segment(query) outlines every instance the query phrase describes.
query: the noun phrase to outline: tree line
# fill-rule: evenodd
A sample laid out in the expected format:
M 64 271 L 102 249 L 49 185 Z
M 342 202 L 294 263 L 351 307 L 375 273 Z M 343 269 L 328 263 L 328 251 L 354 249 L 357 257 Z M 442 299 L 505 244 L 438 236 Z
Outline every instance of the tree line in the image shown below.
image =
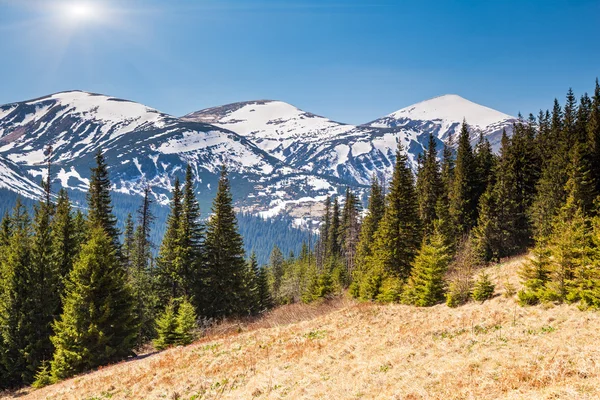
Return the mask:
M 495 292 L 490 279 L 478 268 L 485 264 L 534 249 L 533 255 L 521 271 L 524 289 L 518 293 L 519 302 L 524 305 L 548 301 L 580 302 L 582 307 L 598 307 L 600 303 L 600 198 L 600 89 L 597 79 L 592 98 L 585 94 L 577 101 L 572 89 L 568 91 L 564 107 L 556 99 L 552 109 L 524 118 L 520 114 L 510 137 L 503 131 L 499 153 L 495 155 L 488 140 L 481 136 L 474 142 L 467 121 L 463 122 L 458 138 L 448 137 L 440 152 L 432 135 L 419 160 L 415 175 L 404 150 L 399 142 L 392 179 L 387 185 L 373 176 L 367 210 L 362 211 L 355 194 L 348 190 L 343 200 L 331 197 L 326 200 L 318 241 L 314 247 L 305 245 L 300 255 L 285 257 L 278 248 L 273 249 L 269 269 L 273 300 L 278 304 L 296 301 L 310 301 L 349 289 L 351 296 L 363 300 L 387 302 L 396 301 L 419 306 L 430 306 L 444 301 L 450 306 L 457 306 L 471 300 L 485 300 Z M 507 284 L 506 293 L 515 290 Z
M 239 233 L 226 168 L 222 168 L 217 193 L 213 203 L 211 216 L 206 222 L 200 221 L 200 208 L 194 192 L 192 168 L 188 167 L 183 183 L 175 179 L 166 231 L 155 258 L 154 244 L 150 240 L 154 220 L 151 189 L 147 186 L 137 215 L 128 215 L 123 233 L 118 229 L 111 198 L 108 168 L 100 150 L 95 157 L 96 165 L 92 168 L 87 199 L 87 214 L 73 208 L 65 189 L 53 196 L 50 189 L 51 164 L 43 184 L 47 196 L 35 206 L 32 217 L 19 199 L 11 212 L 6 214 L 0 224 L 0 390 L 25 385 L 43 386 L 88 370 L 133 356 L 136 349 L 153 339 L 156 349 L 191 342 L 199 321 L 258 314 L 271 306 L 266 269 L 260 269 L 254 254 L 246 261 L 242 238 Z

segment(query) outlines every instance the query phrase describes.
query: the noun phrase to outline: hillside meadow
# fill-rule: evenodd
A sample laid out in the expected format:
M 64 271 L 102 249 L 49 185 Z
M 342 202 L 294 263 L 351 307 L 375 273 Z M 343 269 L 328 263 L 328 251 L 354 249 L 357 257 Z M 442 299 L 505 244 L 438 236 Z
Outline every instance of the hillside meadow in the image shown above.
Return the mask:
M 262 318 L 250 321 L 229 321 L 212 328 L 202 339 L 189 346 L 175 348 L 111 366 L 38 390 L 29 389 L 3 396 L 24 399 L 281 399 L 594 399 L 600 397 L 600 314 L 582 311 L 571 305 L 524 307 L 517 306 L 514 297 L 503 296 L 507 281 L 518 288 L 517 271 L 523 259 L 515 259 L 487 269 L 496 284 L 496 297 L 482 304 L 473 303 L 454 309 L 441 305 L 428 308 L 355 302 L 341 298 L 316 305 L 293 305 L 277 308 Z

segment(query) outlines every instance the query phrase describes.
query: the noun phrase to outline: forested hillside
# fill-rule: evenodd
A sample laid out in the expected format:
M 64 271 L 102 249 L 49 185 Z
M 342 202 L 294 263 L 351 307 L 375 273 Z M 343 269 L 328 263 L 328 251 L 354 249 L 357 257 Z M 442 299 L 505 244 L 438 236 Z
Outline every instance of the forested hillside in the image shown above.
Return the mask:
M 463 122 L 459 137 L 450 137 L 439 160 L 436 139 L 430 134 L 427 149 L 419 156 L 416 177 L 402 142 L 398 142 L 393 175 L 387 183 L 373 176 L 367 210 L 363 210 L 357 194 L 348 188 L 344 196 L 327 198 L 317 241 L 307 234 L 303 247 L 289 254 L 281 250 L 277 230 L 262 229 L 247 232 L 261 242 L 272 241 L 273 250 L 267 266 L 261 268 L 255 254 L 247 254 L 232 202 L 231 186 L 226 166 L 222 166 L 210 216 L 204 223 L 194 189 L 194 170 L 188 165 L 183 181 L 175 180 L 164 236 L 153 250 L 152 231 L 156 230 L 150 185 L 145 187 L 138 212 L 125 218 L 121 232 L 119 218 L 114 214 L 109 171 L 103 152 L 96 152 L 86 199 L 87 213 L 73 209 L 67 192 L 61 190 L 55 202 L 50 186 L 52 166 L 44 184 L 45 198 L 34 206 L 32 216 L 20 201 L 0 224 L 0 372 L 3 389 L 33 384 L 41 387 L 98 367 L 130 358 L 146 344 L 159 349 L 188 344 L 217 321 L 260 315 L 274 306 L 295 302 L 314 303 L 346 292 L 361 301 L 396 302 L 422 307 L 445 303 L 451 307 L 490 300 L 500 283 L 509 297 L 517 291 L 514 282 L 493 280 L 483 266 L 533 249 L 533 256 L 518 269 L 522 285 L 516 296 L 522 306 L 544 303 L 577 303 L 582 310 L 600 307 L 600 216 L 598 212 L 600 188 L 600 86 L 597 81 L 592 96 L 582 95 L 578 101 L 570 89 L 564 104 L 517 121 L 511 138 L 504 133 L 498 155 L 484 136 L 472 147 L 467 120 Z

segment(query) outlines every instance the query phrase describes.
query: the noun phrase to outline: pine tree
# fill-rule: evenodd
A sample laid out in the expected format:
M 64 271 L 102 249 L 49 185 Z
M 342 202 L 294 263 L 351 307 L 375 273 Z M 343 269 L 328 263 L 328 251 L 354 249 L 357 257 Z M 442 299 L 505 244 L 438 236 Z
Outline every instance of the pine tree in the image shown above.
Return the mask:
M 496 172 L 497 176 L 494 185 L 490 185 L 482 197 L 480 203 L 478 223 L 474 230 L 474 238 L 475 246 L 480 256 L 485 260 L 500 260 L 500 258 L 515 254 L 524 249 L 528 243 L 529 231 L 526 226 L 520 230 L 520 221 L 526 220 L 525 206 L 519 192 L 519 177 L 514 165 L 518 165 L 514 158 L 510 140 L 504 131 L 502 138 L 501 153 Z
M 331 220 L 328 234 L 330 235 L 327 240 L 328 248 L 327 253 L 332 260 L 338 260 L 340 256 L 341 250 L 340 242 L 339 237 L 340 233 L 341 219 L 339 203 L 338 198 L 334 198 L 331 214 Z
M 125 223 L 124 236 L 122 250 L 122 254 L 123 260 L 128 270 L 132 268 L 133 262 L 133 255 L 135 247 L 135 226 L 132 214 L 128 213 Z
M 477 174 L 475 161 L 469 135 L 468 125 L 463 121 L 458 143 L 457 155 L 452 186 L 450 193 L 450 211 L 453 218 L 456 222 L 459 232 L 464 234 L 469 232 L 476 222 L 477 214 L 477 200 L 476 196 L 477 182 Z
M 243 246 L 243 241 L 238 231 L 236 216 L 233 208 L 229 182 L 225 166 L 223 166 L 216 196 L 213 202 L 212 214 L 207 224 L 205 250 L 207 267 L 210 274 L 210 289 L 207 316 L 216 317 L 235 315 L 241 315 L 248 312 L 247 304 L 244 304 L 245 295 L 244 272 L 246 267 Z
M 403 292 L 402 297 L 404 303 L 424 307 L 435 305 L 443 301 L 446 286 L 444 278 L 447 270 L 450 259 L 448 249 L 444 244 L 443 239 L 440 234 L 436 234 L 428 241 L 424 241 L 420 251 L 415 260 L 411 275 Z
M 67 192 L 63 188 L 59 193 L 51 230 L 52 238 L 52 260 L 53 270 L 58 274 L 60 282 L 58 293 L 59 299 L 63 294 L 66 280 L 73 267 L 74 261 L 79 251 L 79 247 L 76 236 L 77 235 L 75 221 Z M 57 313 L 62 313 L 62 303 Z
M 571 295 L 577 292 L 577 276 L 578 270 L 585 267 L 592 257 L 590 243 L 591 239 L 588 233 L 587 220 L 580 208 L 578 208 L 572 196 L 570 196 L 566 205 L 562 208 L 553 225 L 553 231 L 547 245 L 550 253 L 550 261 L 548 270 L 550 279 L 545 285 L 542 300 L 560 302 L 579 300 Z
M 51 324 L 60 311 L 61 307 L 60 291 L 62 287 L 62 281 L 60 271 L 53 269 L 52 256 L 52 242 L 51 217 L 54 207 L 52 203 L 40 203 L 34 207 L 33 235 L 31 245 L 31 253 L 30 264 L 24 272 L 27 285 L 25 289 L 26 303 L 23 325 L 28 327 L 29 332 L 24 338 L 28 344 L 23 350 L 27 364 L 27 372 L 23 374 L 24 381 L 28 383 L 32 382 L 43 361 L 52 358 L 53 348 L 50 338 L 52 333 Z
M 442 180 L 440 170 L 440 166 L 437 155 L 436 143 L 433 134 L 429 134 L 429 140 L 428 147 L 425 151 L 422 167 L 418 173 L 416 187 L 418 196 L 419 210 L 419 214 L 423 224 L 423 229 L 426 236 L 433 234 L 435 220 L 437 219 L 436 210 L 438 201 L 440 197 L 442 189 Z
M 133 317 L 133 299 L 129 288 L 126 283 L 125 271 L 117 257 L 113 240 L 101 226 L 91 228 L 89 241 L 83 245 L 79 256 L 70 274 L 65 296 L 63 313 L 54 324 L 55 335 L 51 339 L 55 349 L 52 365 L 52 376 L 58 380 L 66 378 L 78 373 L 127 358 L 132 354 L 132 349 L 136 342 L 137 324 Z
M 382 186 L 375 175 L 372 178 L 370 195 L 369 197 L 367 213 L 362 222 L 356 254 L 356 268 L 352 274 L 353 281 L 349 292 L 356 298 L 360 297 L 360 288 L 364 273 L 367 269 L 369 261 L 368 261 L 372 254 L 373 240 L 376 231 L 385 211 L 385 199 Z
M 494 171 L 496 160 L 489 142 L 481 132 L 479 140 L 474 152 L 474 158 L 476 177 L 474 193 L 475 193 L 475 203 L 478 204 L 481 197 L 488 187 L 494 183 L 495 176 Z
M 257 279 L 258 292 L 258 296 L 259 312 L 263 312 L 273 307 L 273 303 L 272 298 L 269 286 L 268 279 L 268 274 L 267 270 L 264 266 L 259 269 Z
M 276 303 L 280 304 L 281 296 L 281 287 L 284 274 L 284 263 L 285 261 L 282 253 L 280 249 L 275 245 L 270 256 L 270 264 L 269 262 L 272 283 L 271 284 L 271 290 Z
M 142 345 L 144 341 L 153 336 L 153 323 L 155 316 L 155 311 L 158 300 L 154 292 L 154 277 L 151 269 L 153 245 L 150 238 L 154 217 L 152 210 L 151 189 L 147 185 L 144 190 L 144 196 L 142 204 L 138 210 L 138 224 L 133 237 L 130 257 L 131 263 L 128 272 L 128 280 L 131 287 L 134 300 L 134 313 L 135 317 L 138 322 L 138 345 Z
M 329 241 L 330 237 L 331 213 L 331 199 L 328 195 L 325 201 L 325 208 L 320 227 L 319 232 L 319 240 L 317 244 L 317 248 L 316 261 L 318 269 L 322 269 L 325 264 L 330 258 L 330 245 Z
M 202 309 L 206 307 L 206 299 L 204 296 L 205 290 L 209 277 L 203 261 L 203 256 L 204 228 L 200 220 L 201 215 L 199 205 L 194 190 L 194 178 L 191 166 L 188 164 L 186 171 L 185 181 L 183 191 L 181 229 L 180 235 L 182 276 L 184 292 L 186 296 L 193 296 L 198 309 Z
M 117 220 L 113 213 L 113 207 L 110 193 L 111 187 L 111 183 L 109 178 L 108 169 L 105 159 L 99 148 L 95 156 L 96 166 L 91 169 L 91 174 L 88 195 L 87 193 L 88 209 L 88 220 L 91 226 L 98 226 L 102 227 L 111 239 L 113 244 L 119 256 L 120 250 L 119 231 L 117 227 Z
M 196 327 L 197 319 L 195 308 L 187 298 L 185 298 L 179 303 L 176 319 L 176 333 L 179 345 L 187 345 L 192 343 L 195 337 L 194 332 Z
M 360 231 L 360 222 L 359 220 L 360 208 L 358 197 L 347 187 L 344 205 L 342 212 L 342 218 L 339 236 L 342 257 L 345 263 L 344 275 L 346 279 L 343 283 L 344 288 L 349 284 L 348 280 L 352 275 L 355 268 L 356 260 L 356 255 Z
M 384 214 L 374 238 L 373 253 L 370 259 L 369 269 L 385 273 L 392 281 L 386 282 L 382 277 L 382 287 L 390 288 L 390 293 L 395 292 L 399 285 L 395 280 L 401 281 L 407 279 L 410 274 L 411 266 L 421 243 L 421 224 L 418 213 L 418 207 L 414 184 L 414 180 L 407 156 L 399 142 L 396 157 L 396 162 L 389 192 L 386 201 L 387 205 Z M 383 297 L 390 298 L 390 296 L 383 294 Z
M 596 192 L 600 194 L 600 84 L 597 78 L 587 125 L 586 129 L 587 133 L 587 145 L 589 152 L 590 165 L 592 172 L 592 178 L 596 185 Z
M 252 252 L 250 258 L 247 263 L 246 273 L 244 279 L 246 287 L 245 289 L 246 299 L 244 300 L 251 314 L 257 315 L 261 312 L 260 298 L 258 282 L 259 268 L 255 252 Z
M 546 285 L 550 280 L 550 253 L 544 245 L 536 246 L 533 252 L 533 256 L 525 262 L 519 272 L 520 277 L 524 288 L 518 292 L 518 300 L 520 305 L 537 305 L 543 298 Z
M 178 324 L 177 317 L 175 311 L 175 305 L 172 299 L 167 305 L 164 311 L 160 314 L 158 316 L 155 322 L 156 327 L 157 337 L 153 342 L 154 346 L 159 350 L 163 350 L 176 344 L 179 340 L 179 333 L 177 332 Z
M 159 250 L 159 254 L 157 258 L 157 280 L 156 284 L 159 303 L 164 304 L 170 299 L 184 296 L 184 285 L 182 281 L 181 250 L 180 236 L 182 219 L 182 195 L 178 178 L 176 178 L 174 184 L 169 215 L 167 221 L 167 227 Z
M 25 351 L 32 333 L 30 301 L 29 297 L 31 293 L 28 281 L 31 261 L 31 224 L 29 216 L 21 202 L 18 198 L 10 219 L 10 237 L 8 243 L 3 247 L 6 253 L 2 254 L 2 264 L 0 268 L 0 348 L 2 352 L 0 356 L 0 362 L 3 371 L 2 383 L 3 387 L 16 387 L 24 383 L 29 383 L 30 373 Z

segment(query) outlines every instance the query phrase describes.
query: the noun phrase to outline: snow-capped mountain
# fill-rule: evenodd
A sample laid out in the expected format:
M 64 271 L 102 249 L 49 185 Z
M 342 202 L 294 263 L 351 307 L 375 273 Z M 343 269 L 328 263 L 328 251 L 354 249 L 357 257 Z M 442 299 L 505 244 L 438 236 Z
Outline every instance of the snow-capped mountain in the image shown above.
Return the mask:
M 407 150 L 415 168 L 418 154 L 422 152 L 430 134 L 435 136 L 440 146 L 451 137 L 457 137 L 463 120 L 469 124 L 473 142 L 477 141 L 481 133 L 490 141 L 494 149 L 498 149 L 503 128 L 510 134 L 515 118 L 469 101 L 456 95 L 446 95 L 431 99 L 397 111 L 387 116 L 359 126 L 338 123 L 301 110 L 289 104 L 278 101 L 255 101 L 231 104 L 199 111 L 185 116 L 185 120 L 210 123 L 233 131 L 248 138 L 258 146 L 292 167 L 307 173 L 334 177 L 355 185 L 367 185 L 373 174 L 390 175 L 395 161 L 395 152 L 399 139 Z
M 442 96 L 416 104 L 369 123 L 357 126 L 340 123 L 301 110 L 281 101 L 250 101 L 206 109 L 178 118 L 134 102 L 86 92 L 72 91 L 0 107 L 0 186 L 34 199 L 42 193 L 38 183 L 46 172 L 47 146 L 52 146 L 53 183 L 81 195 L 86 191 L 94 154 L 98 148 L 102 150 L 109 165 L 114 193 L 127 197 L 140 194 L 145 184 L 150 184 L 158 201 L 166 205 L 175 177 L 181 177 L 188 162 L 197 174 L 196 190 L 205 211 L 214 194 L 220 166 L 225 162 L 230 171 L 238 209 L 265 217 L 285 214 L 296 218 L 298 223 L 310 215 L 319 214 L 319 203 L 329 194 L 342 193 L 347 185 L 364 194 L 372 174 L 378 174 L 389 178 L 394 163 L 397 142 L 401 140 L 413 163 L 432 133 L 440 143 L 459 131 L 463 119 L 470 123 L 474 142 L 483 133 L 495 146 L 503 128 L 510 133 L 514 118 L 453 95 Z
M 208 210 L 216 189 L 220 165 L 227 164 L 233 184 L 234 194 L 240 209 L 267 216 L 301 206 L 305 201 L 320 200 L 335 188 L 331 179 L 309 176 L 290 167 L 265 151 L 243 136 L 213 125 L 176 118 L 140 104 L 107 96 L 77 91 L 60 93 L 29 101 L 0 106 L 0 188 L 8 188 L 26 197 L 35 198 L 42 193 L 39 183 L 46 172 L 49 145 L 52 149 L 53 185 L 68 188 L 76 198 L 87 190 L 93 158 L 97 149 L 101 149 L 108 163 L 115 193 L 125 196 L 141 194 L 145 184 L 150 184 L 159 203 L 166 204 L 176 176 L 182 179 L 186 164 L 191 164 L 197 178 L 196 190 L 204 210 Z M 294 184 L 285 190 L 280 190 L 283 177 Z
M 253 101 L 236 103 L 195 112 L 183 117 L 184 120 L 209 123 L 237 133 L 251 140 L 258 146 L 283 161 L 289 162 L 300 149 L 322 141 L 341 136 L 353 130 L 355 126 L 338 123 L 317 115 L 303 111 L 285 102 L 268 100 Z

